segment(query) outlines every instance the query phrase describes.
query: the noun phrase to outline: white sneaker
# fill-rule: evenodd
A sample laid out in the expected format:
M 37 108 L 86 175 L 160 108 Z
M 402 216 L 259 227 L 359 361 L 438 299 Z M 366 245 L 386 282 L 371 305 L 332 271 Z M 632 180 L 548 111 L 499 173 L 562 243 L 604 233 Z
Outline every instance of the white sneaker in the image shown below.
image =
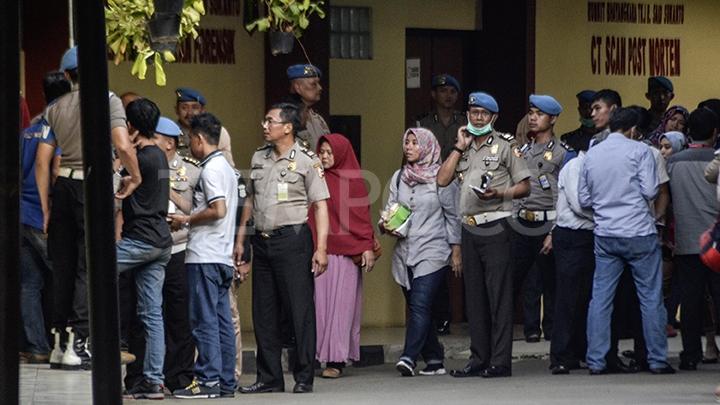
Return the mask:
M 436 364 L 432 365 L 427 365 L 423 370 L 419 371 L 420 376 L 421 375 L 427 376 L 444 375 L 448 373 L 442 364 Z
M 66 331 L 68 332 L 68 339 L 66 345 L 66 349 L 63 355 L 62 360 L 62 364 L 61 368 L 64 370 L 80 370 L 82 366 L 82 360 L 77 354 L 74 349 L 75 337 L 75 333 L 71 327 L 66 327 Z
M 62 349 L 60 345 L 60 332 L 54 328 L 50 329 L 54 337 L 54 344 L 53 348 L 51 352 L 49 361 L 51 369 L 62 369 L 62 362 L 64 354 Z
M 396 363 L 396 370 L 399 371 L 402 376 L 407 377 L 415 376 L 414 369 L 410 363 L 402 359 Z

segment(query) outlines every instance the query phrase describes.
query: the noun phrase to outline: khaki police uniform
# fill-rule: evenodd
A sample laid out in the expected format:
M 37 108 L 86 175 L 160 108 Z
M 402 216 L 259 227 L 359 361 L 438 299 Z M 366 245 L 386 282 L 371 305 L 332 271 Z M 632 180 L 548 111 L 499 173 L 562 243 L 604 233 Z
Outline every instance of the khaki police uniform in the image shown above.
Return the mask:
M 257 150 L 252 158 L 248 193 L 253 199 L 253 215 L 256 231 L 251 240 L 253 251 L 253 317 L 258 353 L 257 361 L 258 381 L 275 386 L 284 386 L 281 362 L 281 345 L 283 334 L 280 329 L 281 308 L 290 320 L 295 338 L 294 376 L 297 383 L 313 384 L 316 345 L 315 328 L 314 285 L 311 263 L 314 250 L 312 235 L 307 223 L 309 206 L 314 202 L 329 199 L 329 193 L 320 161 L 314 153 L 296 142 L 284 155 L 277 157 L 271 144 Z
M 466 310 L 470 327 L 471 345 L 471 359 L 468 365 L 470 371 L 475 373 L 492 366 L 505 368 L 509 371 L 511 367 L 513 302 L 512 297 L 512 275 L 510 265 L 510 240 L 511 231 L 507 221 L 511 215 L 512 201 L 499 199 L 486 201 L 479 198 L 470 186 L 480 187 L 483 174 L 491 176 L 489 187 L 500 193 L 531 176 L 526 163 L 515 150 L 516 146 L 514 136 L 493 131 L 480 143 L 474 141 L 463 154 L 456 168 L 456 176 L 461 182 L 460 211 L 463 223 L 462 238 L 463 274 L 466 291 L 473 292 L 466 295 Z
M 437 113 L 431 112 L 420 118 L 417 122 L 417 126 L 428 129 L 434 134 L 441 147 L 441 157 L 444 161 L 449 156 L 456 142 L 457 133 L 460 127 L 467 124 L 467 120 L 466 115 L 458 111 L 454 111 L 450 122 L 447 127 L 438 116 Z
M 326 122 L 322 116 L 310 108 L 308 108 L 308 114 L 304 129 L 296 135 L 305 142 L 301 145 L 312 151 L 316 150 L 319 139 L 324 135 L 330 134 L 329 128 Z
M 61 149 L 61 166 L 53 190 L 50 220 L 48 232 L 48 252 L 53 265 L 53 277 L 55 296 L 53 308 L 53 325 L 57 330 L 64 331 L 66 326 L 73 326 L 76 337 L 84 338 L 89 335 L 85 258 L 84 199 L 83 180 L 84 180 L 79 86 L 75 85 L 70 93 L 65 94 L 49 106 L 46 111 L 46 117 L 55 137 L 55 145 Z M 126 116 L 120 98 L 110 91 L 108 97 L 110 120 L 110 128 L 126 127 Z M 85 134 L 89 136 L 109 136 L 109 134 Z
M 517 214 L 519 226 L 514 228 L 513 242 L 514 268 L 514 296 L 518 296 L 522 289 L 522 295 L 525 337 L 532 340 L 541 336 L 540 300 L 543 295 L 542 332 L 548 340 L 552 333 L 555 287 L 555 266 L 553 253 L 545 255 L 540 253 L 545 238 L 553 226 L 556 216 L 555 208 L 558 196 L 558 178 L 561 167 L 569 147 L 554 138 L 547 143 L 539 144 L 532 141 L 518 148 L 517 152 L 524 158 L 531 173 L 530 182 L 531 194 L 520 201 Z

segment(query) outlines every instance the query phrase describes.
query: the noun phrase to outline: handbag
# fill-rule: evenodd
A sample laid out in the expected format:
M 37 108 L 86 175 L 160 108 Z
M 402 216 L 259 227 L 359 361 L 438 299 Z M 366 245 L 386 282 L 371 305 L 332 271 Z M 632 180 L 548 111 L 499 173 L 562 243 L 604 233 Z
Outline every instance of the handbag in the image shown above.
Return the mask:
M 382 247 L 379 241 L 375 235 L 373 237 L 373 246 L 372 250 L 376 261 L 382 254 Z M 363 253 L 351 256 L 351 260 L 352 260 L 354 264 L 360 266 L 362 262 L 362 254 Z
M 704 265 L 715 272 L 720 272 L 720 223 L 717 219 L 714 224 L 700 236 L 700 258 Z

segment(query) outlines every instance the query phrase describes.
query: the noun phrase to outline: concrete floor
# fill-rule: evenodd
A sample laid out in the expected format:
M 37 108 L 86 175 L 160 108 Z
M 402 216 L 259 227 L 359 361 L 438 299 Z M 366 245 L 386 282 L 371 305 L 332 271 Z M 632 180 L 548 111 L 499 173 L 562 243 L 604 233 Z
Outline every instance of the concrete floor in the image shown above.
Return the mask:
M 698 372 L 682 372 L 669 376 L 656 376 L 645 373 L 630 375 L 611 375 L 590 377 L 585 370 L 579 370 L 568 376 L 553 376 L 549 374 L 546 357 L 550 343 L 527 344 L 523 341 L 515 341 L 513 353 L 514 361 L 512 378 L 489 380 L 478 378 L 457 379 L 447 376 L 402 378 L 395 370 L 390 357 L 384 365 L 362 368 L 348 368 L 344 377 L 337 380 L 315 379 L 315 394 L 305 395 L 284 394 L 238 395 L 233 399 L 212 400 L 217 404 L 350 404 L 431 404 L 435 405 L 456 404 L 707 404 L 714 403 L 713 389 L 720 381 L 720 365 L 702 365 Z M 90 372 L 82 371 L 75 372 L 50 370 L 48 366 L 21 365 L 21 404 L 54 405 L 91 403 L 90 384 Z M 401 329 L 380 331 L 367 331 L 363 344 L 389 343 L 402 337 Z M 679 338 L 669 339 L 670 362 L 676 366 L 681 343 Z M 460 368 L 466 363 L 461 352 L 446 361 L 447 368 Z M 201 404 L 207 400 L 180 400 L 167 397 L 165 403 Z M 246 385 L 254 382 L 254 374 L 245 374 L 239 383 Z M 293 384 L 292 375 L 286 375 L 286 389 L 291 392 Z M 456 335 L 446 339 L 446 345 L 455 343 L 463 337 Z M 621 349 L 631 348 L 631 341 L 622 341 Z M 151 401 L 126 401 L 141 404 Z

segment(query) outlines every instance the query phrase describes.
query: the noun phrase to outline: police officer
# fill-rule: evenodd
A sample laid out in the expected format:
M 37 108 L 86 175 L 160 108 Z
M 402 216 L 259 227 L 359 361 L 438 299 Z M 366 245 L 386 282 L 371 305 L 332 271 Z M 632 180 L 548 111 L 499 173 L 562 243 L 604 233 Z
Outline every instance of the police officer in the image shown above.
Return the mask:
M 177 149 L 180 155 L 192 158 L 189 148 L 189 143 L 190 121 L 193 116 L 206 111 L 205 107 L 207 103 L 206 98 L 198 91 L 190 88 L 182 87 L 176 89 L 176 113 L 178 118 L 177 122 L 182 130 L 182 134 L 179 139 Z M 225 127 L 222 126 L 218 148 L 231 166 L 235 167 L 232 155 L 231 146 L 231 139 L 229 134 Z
M 561 135 L 560 140 L 569 146 L 574 150 L 588 150 L 590 139 L 598 132 L 592 118 L 592 102 L 595 95 L 595 91 L 589 90 L 582 90 L 576 94 L 580 124 L 578 128 L 570 132 Z
M 512 335 L 512 275 L 510 265 L 510 241 L 511 231 L 508 220 L 511 215 L 512 199 L 526 197 L 530 191 L 529 179 L 531 175 L 524 160 L 519 154 L 513 152 L 516 146 L 513 136 L 495 131 L 493 125 L 498 116 L 499 108 L 495 99 L 487 93 L 477 92 L 469 95 L 467 116 L 469 125 L 459 128 L 455 146 L 439 171 L 437 182 L 439 186 L 447 186 L 456 176 L 461 182 L 460 211 L 463 223 L 462 236 L 463 274 L 466 291 L 466 309 L 470 328 L 471 344 L 471 359 L 463 369 L 450 371 L 453 377 L 481 376 L 487 378 L 511 376 Z
M 303 146 L 312 151 L 316 150 L 319 138 L 330 133 L 329 127 L 323 117 L 312 109 L 312 106 L 320 101 L 323 89 L 320 83 L 322 73 L 320 69 L 311 64 L 297 64 L 290 66 L 287 70 L 287 76 L 290 83 L 290 94 L 305 107 L 301 117 L 302 130 L 299 130 L 297 134 L 300 139 L 305 142 Z
M 282 392 L 284 388 L 281 355 L 280 307 L 284 308 L 290 319 L 295 338 L 294 353 L 290 363 L 294 365 L 295 393 L 312 392 L 313 386 L 316 341 L 313 273 L 317 278 L 326 270 L 328 260 L 326 251 L 328 230 L 327 200 L 329 195 L 321 162 L 313 152 L 301 146 L 296 137 L 296 130 L 300 125 L 300 107 L 292 102 L 272 105 L 262 122 L 266 145 L 258 149 L 252 157 L 250 182 L 235 247 L 235 265 L 242 270 L 246 224 L 251 215 L 254 219 L 256 232 L 251 238 L 253 253 L 253 317 L 257 347 L 257 383 L 238 389 L 242 393 Z M 307 224 L 308 208 L 312 205 L 315 211 L 317 238 L 314 249 L 312 235 Z
M 164 384 L 170 391 L 185 387 L 192 382 L 195 351 L 188 311 L 188 284 L 185 263 L 185 251 L 188 233 L 187 227 L 172 232 L 173 245 L 171 258 L 165 269 L 165 277 L 163 285 L 163 315 L 166 349 L 163 373 L 165 377 Z M 166 155 L 169 167 L 170 195 L 168 214 L 182 213 L 189 215 L 192 209 L 193 190 L 199 179 L 200 171 L 197 160 L 191 157 L 182 157 L 177 152 L 178 139 L 182 134 L 180 127 L 168 117 L 160 117 L 155 132 L 154 142 Z M 144 338 L 142 334 L 130 333 L 131 345 L 140 347 L 138 359 L 132 364 L 127 366 L 127 374 L 124 385 L 131 387 L 142 378 Z
M 531 95 L 529 99 L 528 125 L 534 136 L 530 142 L 518 148 L 516 152 L 524 158 L 531 173 L 530 184 L 531 192 L 529 196 L 519 201 L 518 222 L 513 239 L 515 290 L 519 291 L 522 285 L 522 294 L 525 340 L 530 343 L 540 342 L 540 298 L 543 297 L 542 330 L 546 340 L 550 340 L 552 329 L 552 316 L 554 308 L 555 273 L 550 232 L 556 217 L 555 207 L 558 193 L 557 181 L 567 148 L 554 138 L 553 127 L 563 107 L 552 97 L 545 95 Z
M 463 113 L 454 109 L 461 91 L 461 87 L 458 81 L 453 76 L 446 74 L 441 74 L 433 77 L 431 95 L 433 103 L 433 110 L 419 118 L 416 125 L 431 130 L 437 139 L 441 147 L 441 157 L 444 161 L 452 151 L 452 148 L 456 141 L 456 135 L 459 127 L 467 124 L 467 119 Z

